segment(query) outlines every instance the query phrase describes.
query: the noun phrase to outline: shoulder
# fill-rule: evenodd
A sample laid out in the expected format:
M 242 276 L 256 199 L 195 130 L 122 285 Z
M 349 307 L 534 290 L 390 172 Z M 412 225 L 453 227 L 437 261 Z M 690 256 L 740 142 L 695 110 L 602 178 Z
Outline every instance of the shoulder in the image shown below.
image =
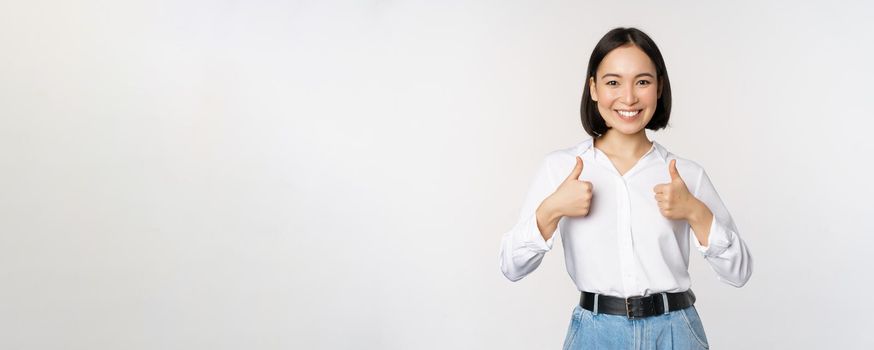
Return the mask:
M 559 181 L 565 177 L 571 172 L 575 165 L 577 156 L 582 156 L 593 144 L 592 139 L 586 139 L 568 147 L 554 150 L 545 154 L 543 157 L 539 167 L 539 176 L 547 178 L 554 182 Z
M 573 160 L 577 156 L 581 156 L 590 149 L 593 145 L 593 140 L 589 138 L 573 145 L 569 147 L 558 149 L 548 153 L 545 157 L 547 161 L 558 161 L 570 159 Z
M 666 146 L 662 144 L 657 141 L 653 141 L 656 147 L 656 151 L 660 152 L 665 159 L 666 163 L 670 163 L 671 160 L 676 160 L 676 165 L 679 171 L 682 167 L 691 171 L 701 171 L 704 169 L 702 165 L 695 161 L 691 159 L 681 156 L 670 150 Z
M 691 159 L 683 157 L 669 150 L 663 145 L 654 141 L 658 150 L 664 155 L 666 167 L 669 165 L 671 160 L 675 160 L 677 170 L 688 185 L 695 185 L 696 188 L 698 183 L 706 175 L 705 168 L 699 163 Z

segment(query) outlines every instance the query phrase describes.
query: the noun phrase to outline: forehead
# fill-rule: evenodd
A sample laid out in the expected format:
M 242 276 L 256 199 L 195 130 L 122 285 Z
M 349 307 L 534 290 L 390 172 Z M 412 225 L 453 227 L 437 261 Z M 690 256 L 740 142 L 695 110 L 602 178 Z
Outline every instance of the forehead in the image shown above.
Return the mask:
M 640 73 L 649 73 L 656 75 L 655 65 L 646 53 L 636 46 L 630 45 L 626 45 L 615 49 L 608 53 L 601 62 L 598 67 L 598 76 L 609 73 L 632 77 Z

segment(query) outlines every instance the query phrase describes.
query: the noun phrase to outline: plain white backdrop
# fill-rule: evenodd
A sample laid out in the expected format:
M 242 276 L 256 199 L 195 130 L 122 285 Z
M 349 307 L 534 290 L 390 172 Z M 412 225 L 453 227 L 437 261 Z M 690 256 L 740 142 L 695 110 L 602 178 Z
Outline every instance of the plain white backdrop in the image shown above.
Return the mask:
M 527 186 L 544 154 L 585 139 L 578 110 L 588 56 L 599 38 L 615 26 L 635 26 L 650 34 L 661 48 L 672 81 L 674 105 L 670 128 L 649 135 L 673 152 L 704 165 L 756 259 L 753 277 L 741 290 L 721 283 L 696 251 L 690 268 L 700 313 L 713 349 L 868 349 L 874 347 L 871 331 L 872 197 L 874 46 L 871 39 L 874 5 L 860 1 L 783 2 L 385 1 L 88 1 L 13 1 L 0 3 L 0 349 L 559 349 L 578 294 L 566 273 L 558 244 L 536 272 L 513 284 L 498 269 L 499 237 L 515 223 Z

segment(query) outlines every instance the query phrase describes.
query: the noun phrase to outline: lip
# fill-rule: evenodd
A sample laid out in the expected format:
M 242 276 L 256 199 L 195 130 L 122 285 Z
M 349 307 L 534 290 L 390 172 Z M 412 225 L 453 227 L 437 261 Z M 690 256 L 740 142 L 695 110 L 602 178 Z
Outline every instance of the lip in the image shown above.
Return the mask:
M 620 120 L 627 121 L 633 121 L 639 118 L 642 114 L 642 109 L 631 109 L 627 110 L 623 109 L 622 111 L 634 111 L 638 112 L 634 115 L 630 117 L 623 116 L 623 115 L 618 112 L 621 110 L 618 110 L 614 109 L 613 111 L 615 116 L 617 116 Z

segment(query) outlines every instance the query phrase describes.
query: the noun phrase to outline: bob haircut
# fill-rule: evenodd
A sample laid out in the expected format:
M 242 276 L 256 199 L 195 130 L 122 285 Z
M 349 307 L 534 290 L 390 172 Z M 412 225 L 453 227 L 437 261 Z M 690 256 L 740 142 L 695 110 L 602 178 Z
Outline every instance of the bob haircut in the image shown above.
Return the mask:
M 653 117 L 645 127 L 646 129 L 657 130 L 665 128 L 669 121 L 671 106 L 671 92 L 670 83 L 664 60 L 658 48 L 652 39 L 645 33 L 635 28 L 626 28 L 620 27 L 612 30 L 605 34 L 597 44 L 590 57 L 581 104 L 581 120 L 584 128 L 589 135 L 597 138 L 606 133 L 609 128 L 599 113 L 596 102 L 591 100 L 590 79 L 597 81 L 596 73 L 599 66 L 606 55 L 616 48 L 630 44 L 639 48 L 648 56 L 655 66 L 657 78 L 661 91 Z

